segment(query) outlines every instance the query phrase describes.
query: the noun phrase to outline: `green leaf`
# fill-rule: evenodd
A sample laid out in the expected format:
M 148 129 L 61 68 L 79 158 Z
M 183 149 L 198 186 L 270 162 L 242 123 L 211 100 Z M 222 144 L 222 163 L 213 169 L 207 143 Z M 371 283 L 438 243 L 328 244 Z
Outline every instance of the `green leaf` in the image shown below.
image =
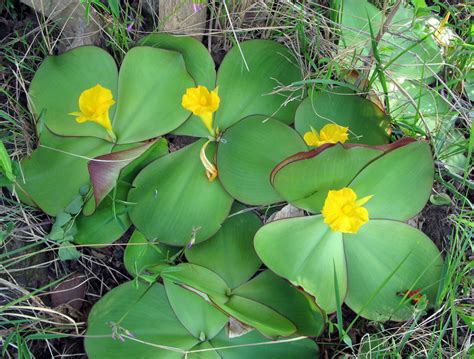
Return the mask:
M 14 182 L 15 180 L 15 176 L 13 172 L 12 163 L 9 156 L 7 151 L 2 141 L 0 139 L 0 174 L 3 174 L 10 182 Z
M 55 225 L 61 227 L 68 223 L 71 220 L 72 216 L 68 213 L 64 212 L 60 212 L 56 217 L 54 224 Z
M 22 201 L 29 203 L 33 202 L 45 213 L 54 216 L 63 211 L 79 194 L 80 188 L 89 183 L 89 174 L 87 168 L 88 159 L 110 152 L 113 145 L 97 138 L 69 138 L 56 136 L 45 129 L 40 138 L 40 144 L 30 157 L 21 161 L 21 168 L 23 175 L 16 179 Z
M 366 165 L 376 158 L 381 156 L 385 152 L 380 148 L 374 148 L 339 144 L 330 145 L 306 152 L 300 153 L 290 157 L 282 162 L 273 170 L 271 180 L 276 191 L 287 201 L 298 207 L 314 213 L 320 213 L 329 190 L 345 187 Z
M 282 199 L 270 184 L 270 176 L 272 169 L 281 161 L 291 155 L 307 149 L 303 140 L 298 133 L 286 125 L 274 119 L 261 116 L 251 116 L 234 125 L 225 132 L 218 146 L 217 161 L 219 173 L 219 178 L 226 190 L 235 198 L 241 202 L 253 205 L 269 204 L 281 201 Z
M 313 128 L 319 132 L 326 124 L 334 123 L 345 127 L 349 127 L 349 143 L 359 143 L 371 145 L 378 145 L 387 143 L 389 139 L 388 132 L 389 132 L 390 118 L 381 109 L 372 102 L 359 96 L 349 89 L 342 87 L 337 87 L 330 91 L 311 91 L 309 96 L 301 103 L 297 110 L 295 120 L 295 128 L 302 136 Z
M 97 47 L 89 46 L 84 46 L 70 50 L 59 56 L 50 56 L 45 59 L 35 74 L 29 89 L 32 111 L 38 116 L 42 113 L 47 128 L 57 135 L 70 136 L 92 136 L 104 139 L 107 135 L 106 131 L 96 123 L 88 122 L 80 124 L 76 122 L 75 117 L 68 113 L 79 111 L 79 97 L 83 91 L 93 87 L 98 84 L 111 90 L 116 101 L 117 99 L 117 84 L 118 72 L 114 59 L 105 51 Z M 113 105 L 109 111 L 109 117 L 113 118 L 117 105 Z
M 185 326 L 193 336 L 202 340 L 206 340 L 214 337 L 220 332 L 228 321 L 228 317 L 209 303 L 195 293 L 183 288 L 169 280 L 164 280 L 164 286 L 172 308 L 179 321 Z
M 209 342 L 213 347 L 218 348 L 217 351 L 221 358 L 226 359 L 259 358 L 266 359 L 311 358 L 315 358 L 319 356 L 319 352 L 314 341 L 310 339 L 301 339 L 289 342 L 284 342 L 280 343 L 273 341 L 271 345 L 268 339 L 256 331 L 253 331 L 237 338 L 229 338 L 224 330 Z M 223 349 L 232 345 L 237 347 L 234 349 Z M 251 346 L 245 344 L 252 344 L 267 343 L 267 344 Z M 283 339 L 283 341 L 288 339 Z
M 142 154 L 139 157 L 124 168 L 121 173 L 120 180 L 130 183 L 134 182 L 133 181 L 140 171 L 155 160 L 169 153 L 168 142 L 165 138 L 161 138 L 155 142 Z M 115 150 L 119 148 L 118 144 L 114 149 Z M 130 146 L 129 144 L 124 146 Z M 120 146 L 121 147 L 125 145 Z
M 433 159 L 428 142 L 413 142 L 392 151 L 374 161 L 362 170 L 348 186 L 352 188 L 360 199 L 370 195 L 374 196 L 364 206 L 369 212 L 370 218 L 381 218 L 405 221 L 412 217 L 422 210 L 429 198 L 433 184 L 434 168 Z
M 379 45 L 379 51 L 381 55 L 384 69 L 392 74 L 394 78 L 402 82 L 407 79 L 420 79 L 425 80 L 433 77 L 433 74 L 439 73 L 445 62 L 442 56 L 442 50 L 431 34 L 434 31 L 424 19 L 416 19 L 413 25 L 414 13 L 414 9 L 410 8 L 400 7 L 394 17 L 389 31 L 385 32 Z
M 344 297 L 347 289 L 347 272 L 342 237 L 341 233 L 331 231 L 328 226 L 324 224 L 321 216 L 294 218 L 273 222 L 262 227 L 255 236 L 254 244 L 257 253 L 267 267 L 277 274 L 289 280 L 293 285 L 301 287 L 307 292 L 315 297 L 316 301 L 325 311 L 334 312 L 336 308 L 334 292 L 334 265 L 337 273 L 340 297 Z
M 409 81 L 405 81 L 397 86 L 389 82 L 391 115 L 399 121 L 402 121 L 411 126 L 416 126 L 435 137 L 444 130 L 451 130 L 453 121 L 449 120 L 456 115 L 451 111 L 449 103 L 445 101 L 438 91 L 428 88 L 425 84 Z M 397 87 L 401 86 L 403 92 Z
M 206 240 L 217 232 L 230 211 L 232 199 L 222 187 L 219 181 L 210 182 L 205 175 L 205 170 L 200 160 L 199 153 L 205 140 L 201 140 L 180 150 L 160 158 L 145 168 L 136 178 L 128 197 L 130 216 L 136 227 L 149 239 L 157 238 L 163 243 L 183 246 L 189 244 L 194 237 L 196 243 Z M 212 159 L 215 147 L 212 143 L 208 146 L 207 157 Z
M 214 334 L 218 318 L 223 316 L 214 309 L 204 309 L 207 304 L 191 292 L 176 307 L 185 311 L 191 320 L 187 324 L 192 326 L 190 331 L 181 323 L 173 309 L 174 295 L 166 296 L 170 293 L 167 286 L 166 292 L 161 284 L 156 283 L 149 287 L 139 283 L 137 288 L 134 282 L 127 282 L 109 292 L 94 306 L 88 319 L 88 329 L 85 341 L 87 356 L 92 359 L 114 359 L 137 358 L 149 359 L 160 358 L 217 358 L 232 359 L 254 357 L 283 359 L 296 354 L 300 358 L 314 358 L 318 353 L 315 343 L 309 339 L 298 339 L 270 345 L 269 339 L 255 331 L 236 338 L 229 338 L 223 328 L 216 336 L 210 337 Z M 213 351 L 197 352 L 193 351 L 217 348 Z M 210 315 L 202 318 L 202 310 Z M 210 332 L 210 322 L 214 322 L 214 327 Z M 188 303 L 188 308 L 183 308 L 182 304 Z M 111 337 L 114 331 L 116 340 Z M 179 301 L 184 298 L 180 294 Z M 199 334 L 199 338 L 193 335 Z M 207 338 L 206 333 L 211 334 Z
M 90 359 L 101 359 L 138 358 L 149 359 L 158 357 L 163 358 L 182 358 L 184 354 L 162 347 L 165 346 L 187 350 L 199 343 L 198 339 L 192 336 L 186 328 L 179 322 L 170 305 L 163 286 L 157 283 L 149 287 L 140 283 L 136 289 L 134 282 L 128 282 L 115 288 L 104 296 L 93 308 L 88 319 L 88 328 L 85 343 L 86 351 Z M 137 339 L 153 345 L 146 344 L 127 338 L 126 331 L 130 332 Z M 116 332 L 116 340 L 112 338 L 113 328 Z M 123 343 L 119 338 L 120 334 L 124 340 Z
M 261 263 L 255 252 L 253 245 L 253 237 L 262 223 L 254 212 L 246 211 L 241 213 L 238 211 L 244 211 L 245 207 L 241 205 L 235 205 L 231 214 L 226 220 L 219 231 L 212 237 L 204 242 L 198 244 L 186 249 L 185 253 L 186 257 L 189 262 L 203 266 L 219 274 L 226 282 L 230 288 L 234 288 L 248 280 L 257 270 L 260 267 Z
M 175 36 L 164 33 L 157 33 L 146 36 L 137 42 L 139 46 L 146 46 L 164 49 L 178 52 L 182 54 L 187 69 L 195 81 L 197 85 L 201 85 L 205 86 L 209 89 L 213 89 L 216 81 L 216 72 L 214 62 L 209 52 L 203 44 L 192 37 Z
M 155 243 L 147 240 L 143 234 L 136 230 L 135 229 L 125 249 L 124 256 L 124 265 L 128 272 L 133 276 L 140 276 L 148 272 L 154 273 L 161 270 L 178 251 L 178 247 L 173 247 L 159 243 Z
M 218 274 L 198 265 L 184 263 L 174 267 L 169 267 L 162 271 L 161 275 L 164 281 L 170 281 L 183 287 L 204 299 L 213 303 L 222 311 L 246 324 L 254 327 L 265 335 L 271 337 L 292 335 L 297 330 L 296 325 L 291 320 L 297 321 L 304 329 L 313 333 L 319 333 L 322 328 L 322 314 L 318 307 L 306 297 L 293 288 L 287 283 L 274 276 L 264 274 L 261 279 L 248 282 L 242 286 L 242 294 L 239 293 L 240 287 L 232 291 Z M 286 300 L 291 301 L 287 306 L 278 300 L 271 297 L 271 293 L 283 293 Z M 306 314 L 300 316 L 298 312 Z M 304 319 L 304 315 L 310 315 Z
M 214 89 L 216 85 L 216 72 L 214 62 L 209 52 L 202 43 L 191 37 L 179 37 L 168 34 L 161 33 L 159 34 L 152 34 L 145 37 L 138 42 L 139 45 L 156 47 L 180 52 L 183 56 L 187 70 L 191 75 L 197 85 L 202 85 L 206 87 L 210 90 Z M 202 137 L 209 137 L 209 132 L 202 122 L 199 117 L 191 115 L 186 122 L 174 131 L 175 134 Z
M 110 194 L 103 200 L 97 209 L 92 215 L 88 216 L 81 214 L 77 217 L 75 222 L 77 227 L 77 232 L 74 241 L 79 244 L 96 246 L 99 245 L 107 245 L 112 243 L 119 239 L 127 230 L 132 225 L 127 212 L 127 208 L 124 203 L 131 185 L 120 183 L 114 192 Z
M 439 206 L 446 205 L 451 205 L 452 203 L 452 201 L 449 195 L 445 193 L 441 193 L 437 194 L 434 194 L 430 196 L 430 202 L 435 205 Z
M 282 91 L 274 92 L 280 88 L 301 80 L 301 73 L 293 54 L 285 47 L 275 42 L 266 40 L 251 40 L 240 43 L 240 49 L 237 45 L 228 52 L 219 68 L 217 76 L 217 83 L 221 100 L 219 109 L 216 115 L 216 123 L 219 130 L 224 130 L 244 118 L 251 115 L 261 115 L 270 116 L 288 124 L 293 122 L 295 112 L 301 95 L 301 91 Z
M 128 163 L 125 167 L 120 169 L 117 174 L 117 167 L 123 167 L 120 165 L 116 166 L 112 164 L 111 169 L 115 174 L 111 176 L 108 172 L 108 166 L 103 167 L 99 165 L 99 171 L 95 172 L 93 176 L 91 173 L 91 161 L 88 165 L 92 183 L 95 177 L 99 176 L 98 181 L 106 185 L 101 188 L 102 190 L 112 183 L 131 184 L 140 171 L 149 164 L 158 158 L 163 156 L 168 153 L 168 144 L 165 138 L 162 138 L 156 141 L 150 141 L 151 145 L 143 144 L 137 147 L 136 144 L 115 145 L 112 152 L 122 152 L 123 157 L 128 158 L 135 156 L 135 158 L 131 161 L 123 161 Z M 96 209 L 96 200 L 95 196 L 90 196 L 83 209 L 83 214 L 87 216 L 91 215 Z M 100 177 L 100 174 L 104 176 L 105 180 Z M 97 189 L 93 188 L 96 193 Z M 108 156 L 105 155 L 98 158 Z M 116 156 L 110 156 L 113 158 Z
M 344 234 L 344 246 L 347 263 L 348 285 L 346 304 L 353 310 L 364 317 L 373 320 L 407 320 L 412 316 L 414 309 L 409 298 L 405 303 L 401 304 L 403 297 L 400 293 L 409 290 L 420 289 L 420 293 L 427 296 L 430 303 L 435 303 L 442 266 L 441 254 L 431 240 L 418 230 L 403 223 L 385 220 L 370 220 L 356 235 Z M 381 286 L 390 275 L 388 282 Z M 402 263 L 401 267 L 396 269 Z
M 465 92 L 468 98 L 471 102 L 474 101 L 474 71 L 472 70 L 467 73 L 465 83 Z M 474 25 L 473 23 L 471 26 L 471 36 L 474 36 L 474 31 L 473 33 Z
M 385 30 L 377 48 L 381 61 L 382 68 L 391 74 L 391 77 L 401 81 L 408 79 L 421 79 L 431 77 L 433 73 L 439 72 L 443 65 L 441 50 L 431 35 L 432 29 L 426 24 L 425 19 L 416 19 L 414 9 L 410 8 L 399 7 L 392 20 L 389 28 Z M 342 4 L 340 16 L 341 46 L 343 51 L 349 54 L 345 62 L 353 62 L 354 51 L 363 56 L 369 55 L 372 39 L 369 28 L 369 19 L 372 26 L 374 34 L 378 34 L 379 30 L 386 18 L 383 12 L 365 0 L 337 0 L 337 4 Z
M 265 270 L 248 282 L 233 290 L 233 295 L 244 297 L 265 305 L 280 313 L 294 323 L 298 334 L 316 337 L 321 333 L 324 327 L 324 315 L 316 304 L 313 298 L 292 286 L 285 280 L 277 276 L 269 270 Z
M 48 235 L 48 239 L 59 242 L 63 241 L 65 235 L 64 230 L 61 226 L 53 224 L 52 228 L 49 234 Z
M 456 308 L 456 311 L 459 316 L 460 316 L 464 323 L 470 330 L 474 330 L 474 316 L 472 315 L 468 315 L 461 309 L 463 308 Z
M 228 295 L 230 289 L 225 281 L 216 273 L 204 267 L 188 263 L 182 263 L 176 266 L 166 268 L 161 273 L 163 280 L 167 280 L 179 285 L 183 286 L 183 285 L 194 288 L 203 298 L 206 295 L 212 297 L 213 300 L 217 305 L 225 303 L 229 300 Z
M 74 260 L 81 258 L 81 254 L 71 242 L 65 241 L 60 244 L 58 252 L 59 258 L 61 261 Z
M 74 215 L 80 213 L 84 202 L 82 197 L 79 193 L 65 208 L 64 211 L 67 213 Z
M 105 197 L 117 184 L 120 175 L 123 169 L 135 161 L 139 163 L 140 161 L 140 157 L 156 143 L 156 141 L 150 141 L 131 148 L 117 151 L 97 157 L 88 162 L 88 167 L 96 206 L 98 206 Z M 163 154 L 167 153 L 166 150 Z
M 426 296 L 431 304 L 435 302 L 442 265 L 441 255 L 432 242 L 421 232 L 407 225 L 395 221 L 374 219 L 363 225 L 357 234 L 344 234 L 332 231 L 323 221 L 323 216 L 313 216 L 276 221 L 262 227 L 255 236 L 255 246 L 257 253 L 268 268 L 316 297 L 317 303 L 325 310 L 332 313 L 336 308 L 336 302 L 334 276 L 334 267 L 337 273 L 338 289 L 341 298 L 345 298 L 345 303 L 360 316 L 372 320 L 406 320 L 412 315 L 415 309 L 407 299 L 403 304 L 403 291 L 419 289 Z
M 147 140 L 167 133 L 175 129 L 189 117 L 189 113 L 181 105 L 181 99 L 187 88 L 196 86 L 194 82 L 187 72 L 182 55 L 176 52 L 148 47 L 137 47 L 130 50 L 124 58 L 120 71 L 118 82 L 119 97 L 117 101 L 117 108 L 115 117 L 113 121 L 113 128 L 120 144 L 131 143 Z
M 109 7 L 110 10 L 113 16 L 117 19 L 119 18 L 120 13 L 120 9 L 119 4 L 117 0 L 107 0 Z
M 233 295 L 229 298 L 228 302 L 221 306 L 229 315 L 246 324 L 254 327 L 266 336 L 272 337 L 293 335 L 296 331 L 296 326 L 288 319 L 268 306 L 259 302 L 242 296 Z

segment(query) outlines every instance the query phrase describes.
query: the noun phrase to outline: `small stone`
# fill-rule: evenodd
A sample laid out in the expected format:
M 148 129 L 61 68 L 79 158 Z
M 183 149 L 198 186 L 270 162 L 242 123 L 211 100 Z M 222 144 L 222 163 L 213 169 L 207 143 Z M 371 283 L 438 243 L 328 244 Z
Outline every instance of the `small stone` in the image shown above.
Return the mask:
M 290 204 L 285 205 L 280 211 L 274 213 L 270 216 L 266 222 L 266 224 L 267 224 L 274 221 L 287 218 L 300 217 L 304 216 L 305 212 L 302 210 Z

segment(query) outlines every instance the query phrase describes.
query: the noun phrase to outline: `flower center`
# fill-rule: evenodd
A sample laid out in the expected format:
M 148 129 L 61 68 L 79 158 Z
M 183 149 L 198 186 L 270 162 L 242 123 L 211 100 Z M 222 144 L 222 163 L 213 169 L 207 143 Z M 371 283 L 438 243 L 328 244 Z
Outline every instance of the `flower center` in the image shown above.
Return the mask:
M 350 204 L 347 204 L 342 207 L 342 212 L 347 215 L 352 211 L 354 207 Z

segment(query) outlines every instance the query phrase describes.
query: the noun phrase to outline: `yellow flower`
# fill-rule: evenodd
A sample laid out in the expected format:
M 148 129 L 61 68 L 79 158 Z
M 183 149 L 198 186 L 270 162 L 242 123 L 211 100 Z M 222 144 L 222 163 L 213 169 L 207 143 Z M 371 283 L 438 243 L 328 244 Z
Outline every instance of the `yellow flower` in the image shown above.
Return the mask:
M 334 231 L 346 233 L 357 233 L 362 225 L 368 222 L 369 216 L 368 209 L 361 207 L 372 198 L 372 195 L 357 200 L 357 194 L 350 188 L 346 187 L 340 190 L 330 190 L 327 196 L 321 213 L 324 218 L 324 222 Z
M 318 147 L 324 144 L 334 144 L 339 142 L 343 143 L 347 141 L 348 137 L 348 127 L 343 127 L 336 124 L 326 124 L 321 130 L 319 134 L 311 126 L 311 131 L 306 132 L 304 135 L 304 140 L 309 146 L 313 146 Z
M 109 110 L 111 106 L 115 104 L 111 90 L 101 86 L 99 83 L 97 85 L 82 92 L 79 98 L 79 106 L 80 112 L 71 112 L 70 115 L 76 116 L 76 121 L 79 123 L 90 122 L 94 122 L 105 128 L 110 136 L 115 140 L 115 135 L 113 134 L 111 122 L 109 116 Z
M 218 94 L 218 88 L 216 88 L 211 92 L 204 86 L 198 86 L 194 88 L 188 88 L 182 98 L 182 106 L 186 109 L 190 111 L 195 115 L 200 117 L 212 136 L 215 137 L 215 131 L 213 128 L 213 113 L 218 109 L 220 101 Z

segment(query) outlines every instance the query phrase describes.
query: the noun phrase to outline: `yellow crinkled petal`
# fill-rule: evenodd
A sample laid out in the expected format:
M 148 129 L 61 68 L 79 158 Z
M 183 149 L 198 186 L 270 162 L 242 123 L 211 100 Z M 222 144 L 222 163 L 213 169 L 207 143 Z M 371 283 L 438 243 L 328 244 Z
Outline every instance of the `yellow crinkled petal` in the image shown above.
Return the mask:
M 213 128 L 213 113 L 219 108 L 220 100 L 218 93 L 218 87 L 211 92 L 204 86 L 199 85 L 199 86 L 192 88 L 188 88 L 182 98 L 182 106 L 187 110 L 191 111 L 194 115 L 199 116 L 212 136 L 215 136 L 215 132 Z
M 372 196 L 367 196 L 357 201 L 357 194 L 350 188 L 347 187 L 340 190 L 330 190 L 326 198 L 323 208 L 321 212 L 324 218 L 324 222 L 334 231 L 345 233 L 357 233 L 362 225 L 368 222 L 369 218 L 369 214 L 367 208 L 360 207 L 372 198 Z
M 112 92 L 110 89 L 104 87 L 97 83 L 97 85 L 82 92 L 79 98 L 79 104 L 80 112 L 71 112 L 70 115 L 76 116 L 76 121 L 79 123 L 90 122 L 94 122 L 105 128 L 114 140 L 115 136 L 112 131 L 112 125 L 109 116 L 109 108 L 115 104 Z
M 336 124 L 326 124 L 321 130 L 319 135 L 320 141 L 320 145 L 328 143 L 335 143 L 339 142 L 344 143 L 348 140 L 348 127 L 340 126 Z
M 312 130 L 307 132 L 304 135 L 304 140 L 308 146 L 315 146 L 315 147 L 319 146 L 319 139 L 318 135 L 314 129 L 310 129 Z

